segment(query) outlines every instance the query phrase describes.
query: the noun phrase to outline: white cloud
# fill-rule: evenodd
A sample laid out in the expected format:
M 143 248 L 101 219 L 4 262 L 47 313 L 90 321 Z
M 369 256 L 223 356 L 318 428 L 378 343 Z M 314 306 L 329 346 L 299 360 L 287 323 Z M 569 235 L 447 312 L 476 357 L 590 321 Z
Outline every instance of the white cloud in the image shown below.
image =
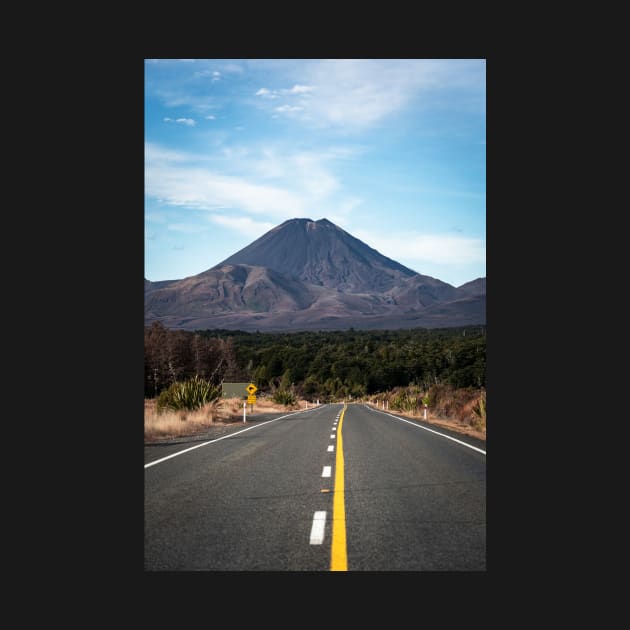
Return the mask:
M 211 210 L 218 205 L 237 208 L 253 214 L 264 214 L 277 217 L 291 216 L 305 211 L 304 202 L 300 196 L 279 187 L 251 183 L 241 177 L 222 175 L 205 168 L 181 168 L 176 165 L 148 163 L 145 168 L 145 190 L 150 197 L 160 197 L 172 205 Z
M 183 118 L 173 119 L 169 117 L 164 117 L 164 122 L 175 122 L 181 124 L 183 124 L 189 126 L 195 126 L 196 123 L 195 120 L 188 118 Z
M 291 94 L 302 94 L 312 92 L 314 88 L 311 86 L 295 84 L 291 89 L 287 90 L 283 90 L 280 92 Z
M 345 220 L 352 212 L 356 208 L 363 203 L 363 199 L 356 197 L 351 197 L 341 202 L 338 207 L 337 211 Z
M 276 107 L 274 111 L 276 111 L 280 113 L 291 113 L 295 112 L 300 111 L 304 108 L 300 106 L 294 106 L 286 105 L 287 104 L 277 107 Z
M 205 70 L 197 71 L 193 74 L 193 78 L 200 78 L 211 77 L 211 81 L 214 82 L 219 81 L 221 77 L 221 72 L 214 70 L 207 69 Z
M 269 90 L 268 88 L 260 88 L 255 94 L 256 96 L 260 96 L 271 99 L 278 98 L 282 96 L 303 94 L 307 94 L 313 91 L 313 86 L 295 84 L 292 88 L 286 89 Z
M 220 215 L 211 215 L 208 219 L 213 222 L 228 228 L 249 234 L 254 238 L 270 230 L 277 225 L 274 223 L 254 220 L 249 217 L 239 217 Z
M 340 185 L 338 181 L 329 171 L 324 165 L 321 156 L 316 154 L 304 153 L 298 153 L 291 159 L 295 167 L 292 169 L 293 175 L 300 183 L 303 188 L 310 195 L 316 198 L 323 198 L 328 196 L 339 189 Z
M 208 115 L 204 117 L 208 120 L 215 120 L 216 118 L 216 116 L 214 115 Z
M 233 63 L 229 63 L 220 66 L 224 72 L 242 74 L 244 71 L 243 67 L 237 64 Z
M 299 103 L 304 109 L 299 115 L 304 121 L 320 126 L 341 126 L 351 129 L 360 129 L 374 125 L 406 107 L 414 99 L 421 104 L 431 99 L 443 88 L 464 87 L 473 95 L 471 103 L 485 90 L 485 66 L 477 60 L 437 60 L 433 59 L 373 60 L 357 59 L 343 60 L 327 59 L 300 62 L 299 66 L 288 70 L 288 74 L 298 74 L 304 82 L 296 83 L 289 89 L 265 89 L 260 95 L 269 98 L 280 95 L 300 95 L 305 98 Z
M 170 151 L 148 142 L 145 148 L 145 190 L 148 197 L 164 200 L 167 204 L 212 212 L 221 207 L 259 216 L 266 215 L 275 221 L 298 216 L 309 216 L 319 208 L 325 208 L 327 212 L 348 216 L 361 200 L 355 197 L 349 198 L 344 196 L 342 184 L 334 173 L 331 162 L 348 155 L 338 147 L 316 151 L 293 151 L 282 144 L 259 147 L 234 146 L 225 148 L 214 157 Z
M 215 98 L 211 95 L 196 95 L 179 88 L 158 88 L 154 90 L 157 97 L 158 96 L 166 107 L 189 107 L 198 112 L 204 112 L 216 108 L 216 103 Z
M 164 148 L 153 143 L 147 142 L 145 144 L 145 161 L 150 162 L 162 162 L 166 161 L 171 162 L 185 162 L 191 160 L 191 155 L 183 152 Z
M 360 229 L 353 229 L 352 234 L 383 254 L 395 260 L 405 259 L 418 262 L 420 266 L 424 263 L 443 265 L 452 265 L 485 263 L 486 253 L 485 243 L 481 239 L 475 238 L 455 236 L 450 234 L 422 234 L 412 231 L 394 231 L 386 233 L 376 233 Z
M 329 162 L 333 156 L 328 152 L 324 151 L 316 152 L 292 152 L 281 147 L 274 147 L 268 146 L 255 153 L 241 150 L 238 155 L 242 166 L 245 170 L 265 179 L 284 181 L 292 187 L 297 189 L 309 199 L 309 203 L 320 201 L 342 188 L 340 183 L 331 170 Z

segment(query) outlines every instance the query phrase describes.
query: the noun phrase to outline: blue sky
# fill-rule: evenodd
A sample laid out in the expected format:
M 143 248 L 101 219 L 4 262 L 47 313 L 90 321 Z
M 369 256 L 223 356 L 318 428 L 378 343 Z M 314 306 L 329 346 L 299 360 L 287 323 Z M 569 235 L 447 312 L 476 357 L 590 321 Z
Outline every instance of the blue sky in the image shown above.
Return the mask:
M 486 275 L 486 113 L 486 60 L 380 60 L 146 59 L 145 64 L 145 277 L 153 281 L 189 277 L 212 267 L 289 218 L 326 218 L 387 256 L 420 273 L 438 278 L 455 286 Z

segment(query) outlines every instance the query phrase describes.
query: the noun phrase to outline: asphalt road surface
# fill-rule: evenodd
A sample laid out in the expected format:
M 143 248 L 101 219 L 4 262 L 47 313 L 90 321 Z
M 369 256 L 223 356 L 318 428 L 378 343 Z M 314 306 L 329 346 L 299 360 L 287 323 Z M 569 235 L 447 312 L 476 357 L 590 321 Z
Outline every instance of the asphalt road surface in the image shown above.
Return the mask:
M 145 447 L 145 570 L 208 571 L 484 571 L 486 567 L 486 530 L 485 443 L 426 424 L 401 418 L 357 404 L 333 404 L 288 415 L 274 414 L 254 423 L 248 423 L 215 441 L 174 444 L 160 449 Z

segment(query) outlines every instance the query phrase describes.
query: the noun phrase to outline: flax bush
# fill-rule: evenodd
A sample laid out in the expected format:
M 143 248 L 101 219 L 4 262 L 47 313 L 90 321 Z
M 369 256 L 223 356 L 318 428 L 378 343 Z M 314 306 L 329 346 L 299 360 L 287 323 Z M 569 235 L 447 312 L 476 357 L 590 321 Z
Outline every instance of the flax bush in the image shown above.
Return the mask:
M 159 396 L 157 404 L 158 410 L 170 409 L 171 410 L 196 410 L 220 396 L 220 389 L 203 379 L 197 376 L 182 382 L 175 382 L 166 390 L 162 391 Z

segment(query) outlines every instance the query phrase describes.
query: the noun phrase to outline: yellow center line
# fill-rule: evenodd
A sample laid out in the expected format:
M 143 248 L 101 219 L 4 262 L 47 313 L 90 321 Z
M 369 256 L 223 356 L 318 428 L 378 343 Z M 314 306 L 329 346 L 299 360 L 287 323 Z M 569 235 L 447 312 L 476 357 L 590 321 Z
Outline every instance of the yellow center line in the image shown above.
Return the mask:
M 337 435 L 334 496 L 333 500 L 332 533 L 331 562 L 330 571 L 347 571 L 346 525 L 345 520 L 344 472 L 343 442 L 342 439 L 342 426 L 345 413 L 347 407 L 345 404 L 339 420 Z

